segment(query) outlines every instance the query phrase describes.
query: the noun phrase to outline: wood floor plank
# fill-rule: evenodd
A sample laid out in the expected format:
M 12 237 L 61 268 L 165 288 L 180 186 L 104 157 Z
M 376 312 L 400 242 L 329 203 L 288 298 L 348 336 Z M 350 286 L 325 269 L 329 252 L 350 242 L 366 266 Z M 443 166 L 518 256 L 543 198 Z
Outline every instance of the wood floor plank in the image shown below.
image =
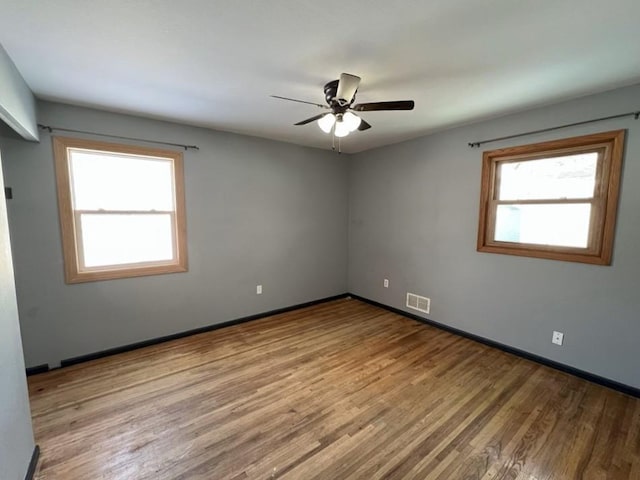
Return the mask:
M 150 480 L 209 479 L 479 479 L 590 479 L 638 480 L 640 476 L 640 400 L 352 299 L 343 299 L 30 377 L 29 387 L 36 440 L 43 450 L 36 478 L 41 480 L 68 479 Z

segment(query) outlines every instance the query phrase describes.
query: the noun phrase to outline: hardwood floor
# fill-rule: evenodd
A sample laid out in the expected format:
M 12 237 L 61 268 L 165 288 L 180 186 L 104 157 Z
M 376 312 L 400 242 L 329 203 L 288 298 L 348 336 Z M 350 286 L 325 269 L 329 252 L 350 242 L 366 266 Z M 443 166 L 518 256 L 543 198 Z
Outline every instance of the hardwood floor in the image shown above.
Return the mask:
M 43 449 L 37 478 L 46 479 L 310 479 L 640 479 L 640 400 L 354 300 L 344 299 L 31 377 L 29 383 L 36 440 Z

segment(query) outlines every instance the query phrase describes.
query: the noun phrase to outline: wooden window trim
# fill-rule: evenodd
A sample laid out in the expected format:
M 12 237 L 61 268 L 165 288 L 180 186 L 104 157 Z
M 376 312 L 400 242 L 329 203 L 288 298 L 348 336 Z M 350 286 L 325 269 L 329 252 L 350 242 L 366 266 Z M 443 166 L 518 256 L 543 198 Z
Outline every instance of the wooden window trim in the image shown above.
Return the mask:
M 611 265 L 621 176 L 625 129 L 588 135 L 534 144 L 505 148 L 483 152 L 479 221 L 477 248 L 478 252 L 486 252 L 603 265 Z M 533 160 L 560 154 L 568 154 L 599 149 L 600 156 L 598 163 L 594 195 L 592 199 L 555 199 L 516 201 L 503 201 L 508 204 L 527 203 L 559 204 L 576 203 L 592 203 L 592 214 L 590 224 L 588 248 L 561 247 L 498 241 L 494 240 L 495 217 L 499 201 L 496 197 L 499 179 L 497 173 L 499 163 L 514 161 Z
M 64 264 L 65 281 L 69 284 L 171 273 L 188 271 L 186 240 L 186 213 L 185 209 L 183 156 L 181 152 L 143 147 L 118 144 L 90 140 L 56 136 L 53 140 L 53 146 L 60 222 Z M 144 214 L 170 213 L 173 219 L 174 251 L 174 260 L 167 262 L 145 262 L 81 269 L 82 250 L 76 230 L 76 215 L 83 212 L 73 210 L 69 166 L 69 159 L 67 153 L 69 148 L 75 148 L 171 159 L 173 164 L 175 209 L 167 212 L 135 212 Z M 94 212 L 90 213 L 110 213 L 108 212 Z

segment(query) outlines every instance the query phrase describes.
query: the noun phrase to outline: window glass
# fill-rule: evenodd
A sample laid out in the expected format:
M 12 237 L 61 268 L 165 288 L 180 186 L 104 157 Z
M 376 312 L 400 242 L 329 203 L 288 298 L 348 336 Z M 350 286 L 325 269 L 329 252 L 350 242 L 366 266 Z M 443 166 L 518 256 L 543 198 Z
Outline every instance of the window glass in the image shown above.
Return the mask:
M 88 214 L 84 213 L 80 215 L 84 261 L 84 266 L 88 268 L 150 262 L 170 261 L 174 257 L 173 248 L 172 218 L 170 214 L 157 214 L 153 215 L 135 214 Z
M 593 196 L 595 184 L 598 152 L 591 152 L 582 154 L 514 162 L 504 162 L 499 165 L 499 183 L 498 200 L 555 199 L 566 198 L 570 199 L 589 198 Z
M 515 242 L 531 244 L 585 248 L 588 246 L 591 204 L 517 204 L 515 205 L 498 205 L 497 209 L 495 233 L 495 240 L 505 242 Z
M 80 210 L 147 210 L 168 211 L 174 209 L 172 160 L 143 158 L 135 155 L 117 154 L 70 149 L 70 166 L 73 189 L 74 208 Z

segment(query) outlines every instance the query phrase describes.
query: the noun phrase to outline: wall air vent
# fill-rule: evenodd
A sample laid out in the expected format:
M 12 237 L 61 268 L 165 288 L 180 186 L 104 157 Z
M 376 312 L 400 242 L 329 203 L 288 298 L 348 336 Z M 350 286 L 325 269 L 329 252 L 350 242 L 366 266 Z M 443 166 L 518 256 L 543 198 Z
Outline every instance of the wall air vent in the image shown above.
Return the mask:
M 412 309 L 417 310 L 426 314 L 429 314 L 430 310 L 430 298 L 424 297 L 411 293 L 407 293 L 406 304 L 407 307 Z

